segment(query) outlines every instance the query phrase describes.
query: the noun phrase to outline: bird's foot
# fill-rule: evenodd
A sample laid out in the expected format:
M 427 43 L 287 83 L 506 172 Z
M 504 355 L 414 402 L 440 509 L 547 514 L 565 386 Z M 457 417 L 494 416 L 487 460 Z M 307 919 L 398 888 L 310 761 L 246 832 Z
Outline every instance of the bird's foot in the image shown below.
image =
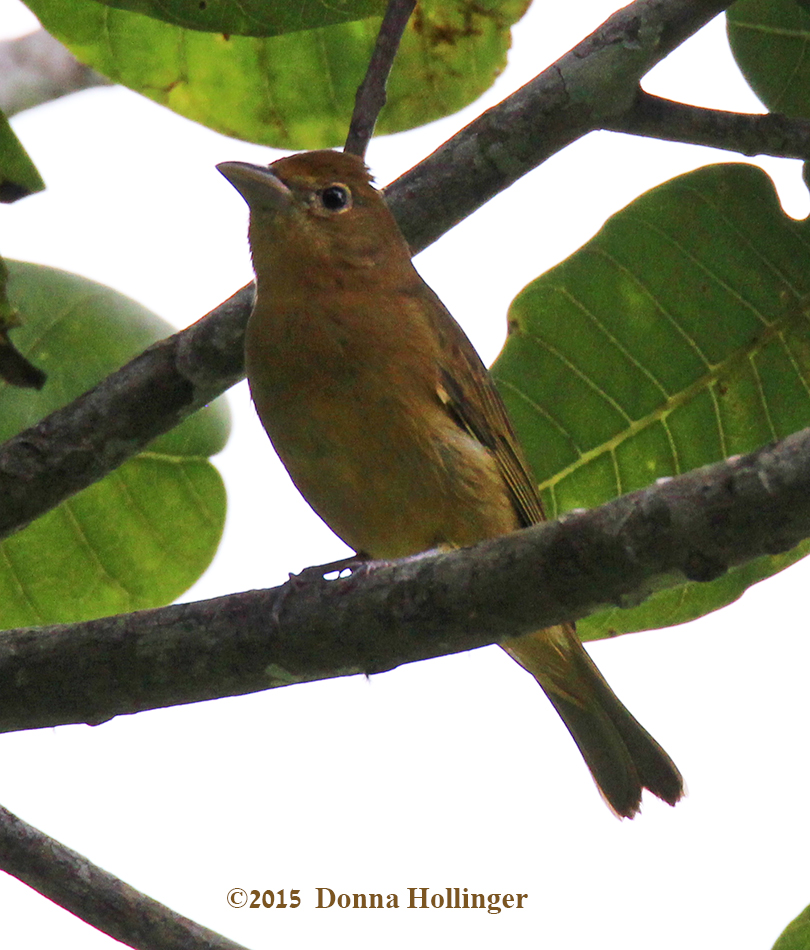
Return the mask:
M 283 607 L 290 594 L 307 586 L 308 584 L 339 580 L 350 580 L 357 574 L 367 572 L 372 569 L 372 565 L 383 563 L 371 561 L 363 554 L 358 553 L 354 555 L 320 565 L 316 565 L 305 568 L 297 574 L 290 573 L 287 581 L 280 589 L 271 613 L 271 618 L 275 627 L 280 628 L 280 618 Z
M 289 574 L 289 579 L 280 589 L 271 613 L 272 622 L 280 629 L 280 616 L 287 597 L 292 593 L 312 583 L 332 582 L 341 581 L 341 592 L 351 591 L 358 580 L 375 570 L 392 564 L 418 560 L 422 558 L 432 556 L 439 552 L 442 548 L 436 548 L 395 560 L 378 559 L 373 560 L 361 552 L 351 556 L 324 564 L 307 567 L 297 574 Z

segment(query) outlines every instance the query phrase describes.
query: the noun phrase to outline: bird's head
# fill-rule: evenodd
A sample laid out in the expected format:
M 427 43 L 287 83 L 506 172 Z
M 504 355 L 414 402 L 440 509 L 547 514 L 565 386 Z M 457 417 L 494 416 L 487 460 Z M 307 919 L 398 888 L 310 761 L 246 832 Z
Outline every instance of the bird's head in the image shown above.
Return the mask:
M 320 150 L 289 156 L 266 166 L 237 162 L 224 162 L 216 167 L 240 193 L 250 208 L 250 238 L 255 270 L 260 283 L 266 272 L 276 282 L 282 277 L 280 272 L 306 274 L 315 283 L 326 268 L 370 272 L 397 261 L 410 262 L 409 250 L 381 194 L 373 185 L 369 171 L 361 159 L 353 155 L 327 150 Z

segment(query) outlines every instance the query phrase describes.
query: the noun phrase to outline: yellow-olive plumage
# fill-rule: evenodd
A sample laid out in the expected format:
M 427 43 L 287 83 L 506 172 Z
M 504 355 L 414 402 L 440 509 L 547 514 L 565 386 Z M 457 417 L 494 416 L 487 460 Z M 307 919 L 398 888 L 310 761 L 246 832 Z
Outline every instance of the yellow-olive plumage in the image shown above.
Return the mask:
M 544 516 L 536 488 L 503 403 L 487 371 L 465 334 L 412 266 L 408 246 L 361 159 L 327 150 L 287 157 L 266 167 L 234 162 L 218 166 L 250 206 L 250 240 L 258 293 L 246 334 L 245 362 L 253 400 L 270 439 L 299 490 L 324 521 L 359 554 L 376 559 L 397 558 L 441 546 L 463 546 L 541 521 Z M 563 624 L 505 644 L 504 649 L 536 678 L 567 725 L 608 804 L 620 816 L 632 816 L 638 809 L 643 787 L 673 805 L 683 794 L 681 775 L 667 755 L 621 704 L 582 647 L 571 624 Z

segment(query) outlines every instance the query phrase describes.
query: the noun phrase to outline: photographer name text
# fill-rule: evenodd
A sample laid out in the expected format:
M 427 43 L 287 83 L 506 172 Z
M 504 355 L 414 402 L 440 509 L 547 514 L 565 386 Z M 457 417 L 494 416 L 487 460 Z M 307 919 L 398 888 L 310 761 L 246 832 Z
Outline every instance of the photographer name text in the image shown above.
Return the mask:
M 328 887 L 316 887 L 310 896 L 312 900 L 305 902 L 301 895 L 301 889 L 258 890 L 254 889 L 232 888 L 227 895 L 228 903 L 234 908 L 265 909 L 296 909 L 302 906 L 309 906 L 315 909 L 442 909 L 465 910 L 485 910 L 490 914 L 499 914 L 502 910 L 525 909 L 528 898 L 528 893 L 492 893 L 474 892 L 465 887 L 448 887 L 434 891 L 426 887 L 409 887 L 405 896 L 394 893 L 343 893 Z

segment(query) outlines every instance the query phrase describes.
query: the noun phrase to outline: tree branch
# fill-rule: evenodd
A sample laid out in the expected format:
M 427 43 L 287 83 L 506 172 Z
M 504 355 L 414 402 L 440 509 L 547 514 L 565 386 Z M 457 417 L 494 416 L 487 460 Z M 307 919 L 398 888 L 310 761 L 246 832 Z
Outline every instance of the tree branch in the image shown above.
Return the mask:
M 101 85 L 111 85 L 110 80 L 78 61 L 63 45 L 44 30 L 40 29 L 28 35 L 0 42 L 0 109 L 7 117 L 74 92 Z
M 387 200 L 415 254 L 515 180 L 575 139 L 633 105 L 640 76 L 729 4 L 731 0 L 637 0 L 615 14 L 553 66 L 498 105 L 489 110 L 386 189 Z M 252 300 L 251 288 L 244 288 L 197 323 L 153 347 L 74 402 L 0 447 L 0 539 L 10 534 L 123 463 L 151 441 L 241 379 L 243 335 Z
M 640 79 L 668 53 L 730 5 L 729 0 L 637 0 L 616 12 L 589 36 L 517 92 L 484 113 L 385 190 L 397 218 L 413 195 L 419 195 L 418 204 L 410 212 L 406 237 L 416 254 L 491 198 L 570 143 L 593 130 L 600 129 L 633 106 Z
M 655 591 L 692 581 L 711 581 L 732 567 L 765 555 L 785 552 L 810 535 L 810 432 L 810 428 L 751 454 L 706 467 L 622 497 L 591 511 L 579 512 L 462 550 L 424 555 L 358 572 L 346 580 L 294 579 L 282 587 L 68 625 L 0 633 L 0 732 L 80 722 L 98 723 L 116 715 L 338 676 L 382 672 L 407 662 L 467 650 L 522 635 L 567 620 L 577 619 L 610 605 L 634 606 Z
M 810 158 L 810 121 L 792 118 L 779 114 L 743 114 L 699 107 L 653 96 L 639 89 L 635 103 L 626 113 L 611 119 L 603 125 L 603 129 L 674 141 L 709 146 L 734 151 L 747 156 L 765 155 L 806 160 Z
M 375 46 L 364 78 L 357 90 L 354 107 L 344 151 L 362 158 L 365 154 L 379 115 L 386 102 L 386 91 L 387 81 L 404 31 L 416 4 L 416 0 L 389 0 L 383 20 L 375 42 Z
M 176 913 L 93 864 L 86 858 L 39 831 L 0 806 L 0 868 L 23 882 L 90 925 L 129 946 L 142 950 L 246 950 L 242 946 Z

